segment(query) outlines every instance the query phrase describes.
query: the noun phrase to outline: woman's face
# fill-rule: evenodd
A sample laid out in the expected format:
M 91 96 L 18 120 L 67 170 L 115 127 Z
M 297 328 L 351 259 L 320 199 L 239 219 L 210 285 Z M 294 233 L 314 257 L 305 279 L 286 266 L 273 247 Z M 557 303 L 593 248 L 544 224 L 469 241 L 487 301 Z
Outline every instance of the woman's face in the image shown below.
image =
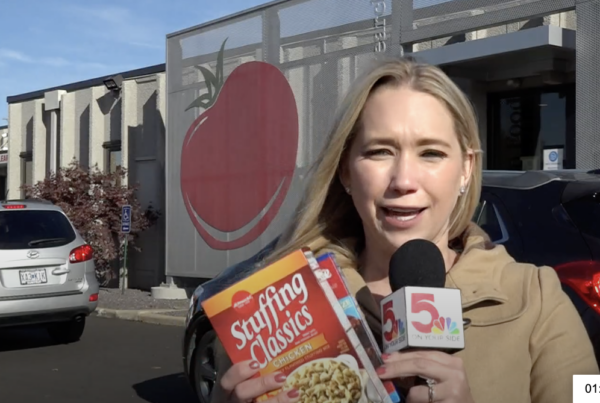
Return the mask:
M 353 142 L 342 175 L 342 183 L 349 188 L 356 208 L 362 219 L 368 248 L 374 246 L 378 249 L 382 246 L 394 250 L 407 241 L 418 238 L 430 240 L 440 246 L 447 245 L 450 216 L 460 194 L 460 186 L 466 186 L 470 174 L 472 158 L 464 158 L 454 128 L 453 119 L 446 107 L 433 96 L 404 87 L 388 87 L 380 87 L 366 103 L 362 117 L 362 129 Z

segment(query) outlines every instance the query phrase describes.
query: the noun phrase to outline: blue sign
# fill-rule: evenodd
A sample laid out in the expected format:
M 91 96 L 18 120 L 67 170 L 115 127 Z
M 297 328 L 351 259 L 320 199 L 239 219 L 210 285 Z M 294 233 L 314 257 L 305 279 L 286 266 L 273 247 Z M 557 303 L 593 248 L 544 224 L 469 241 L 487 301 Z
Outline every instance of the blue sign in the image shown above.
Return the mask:
M 556 162 L 558 158 L 558 153 L 555 151 L 551 151 L 549 154 L 549 160 L 552 162 Z
M 122 207 L 121 224 L 121 232 L 124 233 L 129 233 L 131 229 L 131 206 L 129 205 L 125 205 Z

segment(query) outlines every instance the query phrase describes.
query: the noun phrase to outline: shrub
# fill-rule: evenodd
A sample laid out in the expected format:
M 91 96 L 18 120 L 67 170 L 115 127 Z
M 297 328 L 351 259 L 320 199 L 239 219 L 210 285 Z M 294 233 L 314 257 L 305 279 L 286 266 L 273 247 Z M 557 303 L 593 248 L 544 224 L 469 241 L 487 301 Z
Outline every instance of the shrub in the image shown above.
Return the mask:
M 93 248 L 97 276 L 102 285 L 106 285 L 119 277 L 117 268 L 123 259 L 125 237 L 128 236 L 128 245 L 139 253 L 140 249 L 134 242 L 139 234 L 154 225 L 161 214 L 150 206 L 146 210 L 142 208 L 136 196 L 137 186 L 122 186 L 127 174 L 126 169 L 119 167 L 115 172 L 107 173 L 100 171 L 97 166 L 84 170 L 75 159 L 67 166 L 61 168 L 33 186 L 23 186 L 26 197 L 47 200 L 61 207 L 81 235 Z M 122 206 L 128 204 L 132 207 L 131 230 L 129 234 L 121 234 L 121 216 Z

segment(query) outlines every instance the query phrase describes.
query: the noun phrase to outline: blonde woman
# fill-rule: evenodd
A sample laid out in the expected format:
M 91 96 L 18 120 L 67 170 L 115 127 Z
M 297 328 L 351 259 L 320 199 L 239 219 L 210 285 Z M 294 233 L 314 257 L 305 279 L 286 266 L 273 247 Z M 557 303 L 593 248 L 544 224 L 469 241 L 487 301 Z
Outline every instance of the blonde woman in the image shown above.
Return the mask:
M 386 364 L 379 370 L 381 379 L 398 379 L 417 376 L 435 380 L 433 385 L 412 385 L 405 390 L 408 402 L 483 403 L 527 402 L 542 403 L 563 403 L 572 400 L 572 374 L 598 374 L 591 343 L 576 310 L 563 292 L 553 268 L 516 263 L 502 246 L 494 246 L 483 231 L 470 222 L 480 197 L 482 164 L 476 118 L 468 99 L 438 67 L 403 59 L 382 62 L 357 81 L 345 99 L 321 156 L 316 163 L 303 201 L 291 225 L 268 260 L 273 261 L 302 246 L 308 246 L 317 253 L 334 252 L 375 335 L 381 337 L 378 300 L 392 292 L 388 280 L 388 265 L 392 253 L 405 242 L 418 238 L 434 241 L 444 256 L 447 273 L 446 286 L 461 288 L 465 315 L 472 322 L 465 332 L 466 349 L 452 355 L 435 351 L 399 352 L 385 357 Z M 276 374 L 249 380 L 257 371 L 255 363 L 245 362 L 232 366 L 220 345 L 217 361 L 218 377 L 213 402 L 247 402 L 267 391 L 280 387 L 286 377 Z M 295 402 L 299 392 L 292 391 L 272 399 L 278 402 Z

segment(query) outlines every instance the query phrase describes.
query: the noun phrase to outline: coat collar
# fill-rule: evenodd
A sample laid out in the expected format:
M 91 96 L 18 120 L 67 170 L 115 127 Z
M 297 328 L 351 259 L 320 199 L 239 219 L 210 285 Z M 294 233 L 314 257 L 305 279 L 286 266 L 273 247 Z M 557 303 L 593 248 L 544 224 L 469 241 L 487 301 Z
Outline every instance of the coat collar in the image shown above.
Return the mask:
M 471 223 L 460 238 L 459 258 L 447 275 L 446 282 L 446 288 L 457 288 L 461 290 L 461 295 L 464 317 L 470 319 L 473 326 L 487 326 L 513 320 L 522 315 L 529 305 L 528 283 L 531 282 L 525 276 L 532 276 L 532 271 L 523 270 L 507 252 L 503 246 L 493 244 L 485 232 L 475 224 Z M 379 308 L 362 277 L 355 269 L 343 269 L 349 288 L 369 320 L 374 325 L 381 320 Z
M 457 250 L 460 254 L 458 260 L 447 274 L 446 281 L 446 288 L 460 288 L 463 308 L 467 308 L 476 304 L 487 300 L 505 304 L 509 299 L 507 292 L 502 288 L 502 270 L 507 264 L 515 262 L 506 252 L 503 246 L 493 244 L 485 232 L 475 224 L 471 223 L 462 236 L 462 250 Z

